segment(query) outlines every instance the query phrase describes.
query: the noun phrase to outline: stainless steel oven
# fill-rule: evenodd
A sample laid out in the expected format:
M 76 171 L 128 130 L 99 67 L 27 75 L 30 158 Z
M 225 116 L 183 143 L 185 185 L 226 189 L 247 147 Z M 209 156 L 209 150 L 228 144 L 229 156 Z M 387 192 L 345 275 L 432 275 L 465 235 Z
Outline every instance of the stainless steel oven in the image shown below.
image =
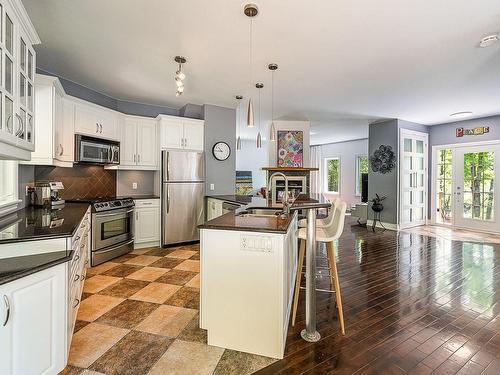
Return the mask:
M 98 164 L 108 165 L 111 164 L 120 164 L 120 144 L 119 142 L 90 137 L 77 134 L 75 137 L 75 162 L 79 163 Z
M 92 244 L 91 265 L 94 266 L 129 252 L 133 250 L 134 232 L 134 210 L 132 206 L 125 208 L 117 209 L 101 212 L 96 212 L 92 214 Z

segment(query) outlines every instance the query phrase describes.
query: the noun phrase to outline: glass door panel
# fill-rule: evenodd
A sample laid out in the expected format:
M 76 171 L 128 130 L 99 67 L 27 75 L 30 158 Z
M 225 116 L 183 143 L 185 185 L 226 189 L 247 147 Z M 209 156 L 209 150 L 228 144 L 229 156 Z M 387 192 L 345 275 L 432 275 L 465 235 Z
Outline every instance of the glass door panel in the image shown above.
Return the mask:
M 455 174 L 457 175 L 455 195 L 456 213 L 455 223 L 457 226 L 483 230 L 500 232 L 500 227 L 498 223 L 499 209 L 499 193 L 498 180 L 496 175 L 500 169 L 500 146 L 492 146 L 466 147 L 457 149 L 456 154 Z
M 400 160 L 403 161 L 400 168 L 400 188 L 401 192 L 400 199 L 400 225 L 402 228 L 425 224 L 426 220 L 425 216 L 426 208 L 427 172 L 426 168 L 427 160 L 426 150 L 427 146 L 427 135 L 423 133 L 414 132 L 402 130 L 401 134 L 400 155 Z

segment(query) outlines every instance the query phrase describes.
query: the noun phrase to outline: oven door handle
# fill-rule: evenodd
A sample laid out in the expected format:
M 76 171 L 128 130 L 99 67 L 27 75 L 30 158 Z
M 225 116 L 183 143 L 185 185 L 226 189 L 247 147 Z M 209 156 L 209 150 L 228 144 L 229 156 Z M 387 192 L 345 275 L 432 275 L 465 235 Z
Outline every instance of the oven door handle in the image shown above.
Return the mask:
M 98 218 L 108 217 L 115 216 L 117 215 L 116 211 L 115 213 L 105 214 L 95 214 L 95 217 Z M 125 212 L 125 214 L 128 214 L 134 211 L 134 209 L 130 209 Z M 121 212 L 117 214 L 124 214 Z
M 134 242 L 134 237 L 126 242 L 121 243 L 116 246 L 111 247 L 113 248 L 108 248 L 101 250 L 94 250 L 93 252 L 101 254 L 101 253 L 105 253 L 113 251 L 125 245 L 128 245 Z

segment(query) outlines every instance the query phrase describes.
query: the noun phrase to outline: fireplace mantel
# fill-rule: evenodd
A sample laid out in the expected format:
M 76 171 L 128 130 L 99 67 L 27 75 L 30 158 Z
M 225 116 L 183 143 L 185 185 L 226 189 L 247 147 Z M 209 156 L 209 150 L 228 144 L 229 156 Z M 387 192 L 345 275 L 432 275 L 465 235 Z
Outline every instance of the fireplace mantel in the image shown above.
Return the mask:
M 269 171 L 291 172 L 305 172 L 318 171 L 319 169 L 320 168 L 310 167 L 299 168 L 297 167 L 262 167 L 262 170 Z

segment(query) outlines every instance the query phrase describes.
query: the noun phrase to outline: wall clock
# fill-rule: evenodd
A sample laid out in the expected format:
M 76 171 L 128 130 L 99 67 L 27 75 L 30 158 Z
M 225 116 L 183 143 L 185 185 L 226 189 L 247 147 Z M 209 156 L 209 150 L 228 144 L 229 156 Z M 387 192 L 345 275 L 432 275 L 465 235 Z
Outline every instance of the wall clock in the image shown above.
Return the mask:
M 212 151 L 213 155 L 217 160 L 222 161 L 227 160 L 231 154 L 231 150 L 229 145 L 225 142 L 218 142 L 213 146 Z

